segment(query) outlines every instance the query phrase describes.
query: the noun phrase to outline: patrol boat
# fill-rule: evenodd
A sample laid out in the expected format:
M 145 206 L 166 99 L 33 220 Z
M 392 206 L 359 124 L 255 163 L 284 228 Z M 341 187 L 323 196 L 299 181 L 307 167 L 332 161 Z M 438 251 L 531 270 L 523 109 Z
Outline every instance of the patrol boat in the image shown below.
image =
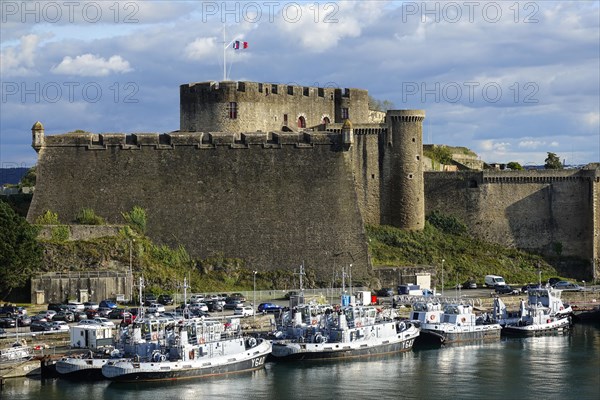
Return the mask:
M 109 380 L 131 382 L 187 379 L 221 375 L 255 370 L 263 367 L 267 357 L 271 352 L 271 344 L 268 340 L 242 335 L 239 318 L 233 318 L 225 323 L 216 320 L 194 319 L 182 321 L 176 328 L 174 333 L 167 342 L 165 347 L 155 350 L 150 354 L 138 354 L 132 358 L 110 361 L 102 367 L 102 374 Z
M 277 360 L 317 360 L 344 359 L 407 351 L 411 350 L 415 339 L 419 334 L 419 329 L 410 322 L 404 322 L 383 317 L 381 309 L 371 306 L 349 306 L 338 308 L 313 304 L 302 304 L 284 314 L 277 330 L 274 335 L 272 357 Z

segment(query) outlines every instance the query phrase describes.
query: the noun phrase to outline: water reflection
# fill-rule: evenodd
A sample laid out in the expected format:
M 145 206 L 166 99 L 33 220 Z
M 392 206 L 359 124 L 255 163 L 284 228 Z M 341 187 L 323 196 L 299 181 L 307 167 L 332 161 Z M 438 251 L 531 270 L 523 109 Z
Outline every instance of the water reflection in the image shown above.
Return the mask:
M 0 397 L 12 400 L 31 399 L 55 400 L 110 399 L 144 400 L 189 399 L 337 399 L 348 400 L 358 398 L 395 399 L 539 399 L 573 398 L 583 400 L 600 398 L 600 326 L 576 325 L 573 331 L 566 335 L 519 339 L 504 339 L 500 342 L 419 350 L 406 353 L 360 360 L 295 363 L 268 363 L 264 370 L 221 377 L 175 382 L 145 383 L 133 384 L 103 382 L 89 383 L 77 383 L 61 380 L 9 379 Z

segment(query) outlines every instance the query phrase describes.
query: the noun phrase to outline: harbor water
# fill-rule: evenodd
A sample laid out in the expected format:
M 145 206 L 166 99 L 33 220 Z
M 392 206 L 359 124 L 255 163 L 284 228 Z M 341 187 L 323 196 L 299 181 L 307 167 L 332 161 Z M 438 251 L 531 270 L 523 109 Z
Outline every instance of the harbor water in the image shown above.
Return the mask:
M 480 344 L 413 350 L 407 353 L 350 361 L 290 363 L 267 363 L 264 370 L 223 377 L 173 382 L 129 384 L 107 382 L 79 383 L 56 379 L 45 380 L 21 378 L 7 380 L 0 394 L 1 399 L 19 400 L 23 399 L 66 400 L 125 399 L 129 400 L 204 399 L 418 399 L 575 399 L 579 400 L 600 399 L 600 324 L 576 324 L 568 334 L 530 338 L 512 338 L 489 344 Z

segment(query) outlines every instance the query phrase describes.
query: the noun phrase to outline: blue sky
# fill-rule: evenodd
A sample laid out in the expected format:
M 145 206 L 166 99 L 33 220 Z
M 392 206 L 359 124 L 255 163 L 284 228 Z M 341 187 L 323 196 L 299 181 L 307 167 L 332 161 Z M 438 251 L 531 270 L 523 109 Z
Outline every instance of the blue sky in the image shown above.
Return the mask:
M 32 166 L 38 157 L 31 147 L 30 127 L 39 119 L 49 135 L 81 129 L 93 132 L 167 132 L 179 129 L 179 84 L 222 79 L 222 31 L 225 24 L 228 40 L 236 38 L 249 42 L 249 49 L 227 52 L 230 80 L 364 88 L 376 99 L 392 101 L 397 109 L 412 108 L 425 109 L 424 142 L 469 147 L 488 163 L 516 161 L 522 164 L 543 164 L 548 152 L 554 152 L 569 165 L 600 161 L 600 18 L 598 1 L 406 1 L 302 2 L 268 1 L 245 2 L 197 1 L 1 1 L 1 38 L 0 167 Z

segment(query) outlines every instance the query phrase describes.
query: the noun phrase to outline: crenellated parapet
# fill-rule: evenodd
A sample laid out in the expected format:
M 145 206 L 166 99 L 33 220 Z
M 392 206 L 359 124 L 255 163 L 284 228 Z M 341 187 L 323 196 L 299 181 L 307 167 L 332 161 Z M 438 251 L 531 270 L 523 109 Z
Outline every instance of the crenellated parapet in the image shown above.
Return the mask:
M 34 138 L 34 147 L 38 150 L 44 147 L 82 147 L 88 150 L 104 150 L 117 147 L 123 150 L 138 150 L 144 147 L 148 147 L 159 150 L 175 149 L 179 147 L 190 146 L 200 149 L 213 149 L 220 146 L 232 149 L 247 148 L 253 146 L 267 149 L 291 146 L 298 148 L 305 148 L 315 146 L 330 146 L 339 144 L 341 140 L 341 133 L 329 132 L 313 132 L 309 131 L 295 132 L 260 132 L 176 132 L 160 134 L 156 133 L 102 133 L 98 134 L 86 132 L 80 133 L 70 133 L 58 135 L 44 136 L 43 140 Z

